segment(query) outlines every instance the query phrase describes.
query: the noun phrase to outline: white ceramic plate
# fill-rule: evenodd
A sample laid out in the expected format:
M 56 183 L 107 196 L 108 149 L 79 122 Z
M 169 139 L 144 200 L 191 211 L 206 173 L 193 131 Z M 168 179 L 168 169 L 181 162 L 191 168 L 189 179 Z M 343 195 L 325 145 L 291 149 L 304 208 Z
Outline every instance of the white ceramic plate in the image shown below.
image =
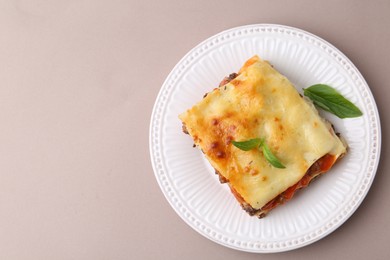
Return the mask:
M 367 193 L 374 178 L 379 160 L 381 143 L 380 122 L 375 102 L 368 86 L 362 76 L 349 59 L 333 46 L 319 37 L 299 29 L 279 25 L 259 24 L 230 29 L 209 38 L 190 51 L 174 68 L 165 81 L 156 100 L 150 123 L 150 154 L 156 178 L 166 198 L 180 217 L 195 230 L 211 240 L 228 247 L 240 250 L 261 253 L 286 251 L 307 245 L 329 234 L 347 220 L 358 207 Z M 183 134 L 178 115 L 202 99 L 203 95 L 218 85 L 225 76 L 238 70 L 244 62 L 255 54 L 268 60 L 294 83 L 298 90 L 316 83 L 325 83 L 331 85 L 359 107 L 365 113 L 362 117 L 342 120 L 327 113 L 321 113 L 335 125 L 336 130 L 344 136 L 350 148 L 348 154 L 329 172 L 303 191 L 298 192 L 290 202 L 273 210 L 266 218 L 258 219 L 244 212 L 227 187 L 219 183 L 218 178 L 200 151 L 192 146 L 193 142 L 188 135 Z

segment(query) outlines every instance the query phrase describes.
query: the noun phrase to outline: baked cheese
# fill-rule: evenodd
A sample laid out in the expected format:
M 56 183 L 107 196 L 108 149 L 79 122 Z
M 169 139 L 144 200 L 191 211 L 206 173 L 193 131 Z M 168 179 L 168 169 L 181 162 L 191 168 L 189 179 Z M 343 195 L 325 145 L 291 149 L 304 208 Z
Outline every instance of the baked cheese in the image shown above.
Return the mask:
M 278 72 L 267 62 L 255 55 L 246 62 L 234 79 L 208 93 L 201 101 L 179 116 L 188 132 L 194 140 L 195 145 L 201 149 L 210 163 L 222 177 L 226 179 L 232 189 L 248 204 L 254 209 L 260 209 L 279 195 L 300 181 L 315 162 L 327 154 L 334 156 L 335 160 L 346 152 L 346 146 L 334 132 L 329 123 L 321 118 L 312 103 L 301 96 L 289 80 Z M 265 158 L 260 149 L 255 149 L 248 151 L 243 151 L 232 145 L 231 141 L 245 141 L 253 138 L 264 138 L 271 151 L 286 168 L 282 169 L 273 167 Z

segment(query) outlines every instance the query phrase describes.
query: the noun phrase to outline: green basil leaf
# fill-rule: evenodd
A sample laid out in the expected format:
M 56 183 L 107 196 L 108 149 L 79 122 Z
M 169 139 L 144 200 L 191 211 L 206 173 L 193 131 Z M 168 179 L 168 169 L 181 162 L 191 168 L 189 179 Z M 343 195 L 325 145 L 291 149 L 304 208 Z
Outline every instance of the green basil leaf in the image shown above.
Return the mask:
M 362 113 L 358 107 L 357 107 L 338 92 L 330 86 L 323 84 L 316 84 L 304 90 L 304 95 L 308 97 L 312 100 L 315 105 L 325 110 L 334 114 L 340 118 L 349 118 L 358 117 L 362 115 Z
M 265 157 L 269 163 L 273 166 L 277 168 L 286 168 L 277 158 L 270 150 L 266 143 L 264 141 L 262 144 L 262 150 Z
M 255 148 L 259 147 L 262 141 L 260 138 L 254 138 L 249 140 L 240 142 L 234 141 L 232 141 L 232 144 L 236 147 L 242 150 L 247 151 L 251 150 Z

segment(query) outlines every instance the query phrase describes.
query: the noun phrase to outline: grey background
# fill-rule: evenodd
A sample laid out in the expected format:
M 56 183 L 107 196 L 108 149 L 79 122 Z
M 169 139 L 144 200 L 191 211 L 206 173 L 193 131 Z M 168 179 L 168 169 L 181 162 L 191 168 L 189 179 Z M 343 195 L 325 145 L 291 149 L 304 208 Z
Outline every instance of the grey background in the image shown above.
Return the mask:
M 388 259 L 390 255 L 390 203 L 388 147 L 389 109 L 390 1 L 311 1 L 307 0 L 285 1 L 154 1 L 32 0 L 0 0 L 0 11 L 0 142 L 0 259 L 269 259 Z M 150 116 L 156 96 L 165 78 L 177 62 L 195 45 L 218 32 L 237 26 L 256 23 L 276 23 L 300 28 L 320 36 L 334 45 L 350 58 L 366 79 L 377 102 L 382 124 L 382 157 L 375 180 L 365 200 L 352 217 L 332 234 L 313 244 L 294 251 L 274 254 L 252 254 L 229 249 L 208 240 L 187 226 L 171 208 L 157 185 L 150 162 L 148 138 Z

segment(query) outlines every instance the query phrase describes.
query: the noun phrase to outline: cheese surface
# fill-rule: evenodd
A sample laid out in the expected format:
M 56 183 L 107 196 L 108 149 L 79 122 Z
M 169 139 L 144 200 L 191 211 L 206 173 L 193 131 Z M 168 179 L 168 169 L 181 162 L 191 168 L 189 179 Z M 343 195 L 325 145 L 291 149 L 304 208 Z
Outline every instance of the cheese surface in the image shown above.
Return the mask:
M 229 181 L 231 187 L 248 203 L 255 209 L 259 209 L 278 195 L 296 183 L 302 178 L 313 163 L 326 154 L 333 154 L 336 158 L 345 153 L 346 147 L 334 133 L 329 124 L 321 118 L 313 105 L 301 97 L 289 80 L 274 69 L 268 62 L 261 60 L 258 56 L 254 56 L 246 62 L 239 72 L 237 77 L 228 83 L 211 91 L 204 99 L 179 116 L 195 143 L 203 152 L 213 167 L 224 177 Z M 245 141 L 253 138 L 264 138 L 271 151 L 286 168 L 280 169 L 273 167 L 265 158 L 260 149 L 243 151 L 232 145 L 231 141 Z

